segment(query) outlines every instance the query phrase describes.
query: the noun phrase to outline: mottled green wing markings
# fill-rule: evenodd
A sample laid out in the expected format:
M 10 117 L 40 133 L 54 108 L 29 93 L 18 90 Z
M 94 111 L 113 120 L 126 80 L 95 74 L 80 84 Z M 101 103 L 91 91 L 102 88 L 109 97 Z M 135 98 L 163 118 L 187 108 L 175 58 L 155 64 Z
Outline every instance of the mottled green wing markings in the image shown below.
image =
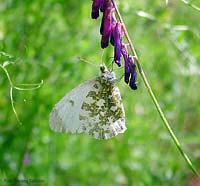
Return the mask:
M 96 138 L 103 139 L 107 139 L 117 135 L 118 133 L 122 133 L 126 130 L 125 121 L 125 115 L 119 89 L 114 84 L 107 80 L 105 80 L 100 77 L 99 77 L 96 82 L 88 93 L 86 97 L 86 98 L 82 104 L 81 109 L 79 116 L 80 121 L 83 132 L 87 133 L 92 136 Z

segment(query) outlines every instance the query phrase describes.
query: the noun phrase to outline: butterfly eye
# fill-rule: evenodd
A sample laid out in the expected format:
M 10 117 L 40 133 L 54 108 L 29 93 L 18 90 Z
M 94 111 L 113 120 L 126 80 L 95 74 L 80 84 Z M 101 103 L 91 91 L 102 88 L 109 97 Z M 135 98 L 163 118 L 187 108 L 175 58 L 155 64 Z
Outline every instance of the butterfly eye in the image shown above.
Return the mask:
M 100 67 L 100 69 L 101 73 L 105 73 L 106 69 L 105 65 L 101 64 Z

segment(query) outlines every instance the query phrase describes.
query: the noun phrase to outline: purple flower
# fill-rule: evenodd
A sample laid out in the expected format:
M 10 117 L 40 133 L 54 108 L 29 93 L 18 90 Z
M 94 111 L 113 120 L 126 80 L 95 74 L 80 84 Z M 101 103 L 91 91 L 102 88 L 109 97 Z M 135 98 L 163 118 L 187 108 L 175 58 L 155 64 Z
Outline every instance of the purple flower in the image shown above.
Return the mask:
M 114 42 L 113 31 L 117 22 L 114 12 L 112 12 L 112 16 L 111 29 L 110 42 L 114 47 Z M 102 20 L 100 28 L 100 32 L 101 36 L 103 33 L 103 23 L 102 25 L 103 21 L 104 18 L 102 18 Z
M 114 34 L 113 36 L 114 33 L 113 32 L 115 28 L 117 22 L 114 12 L 112 14 L 112 30 L 110 39 L 110 43 L 114 46 Z
M 103 5 L 104 0 L 93 0 L 92 6 L 92 10 L 91 15 L 92 19 L 97 19 L 99 16 L 99 11 L 100 9 Z
M 119 66 L 121 66 L 120 60 L 121 56 L 121 48 L 122 42 L 121 44 L 122 40 L 122 39 L 121 23 L 119 22 L 117 22 L 113 31 L 114 45 L 114 57 L 115 63 Z
M 91 16 L 93 19 L 97 19 L 99 16 L 99 9 L 102 13 L 103 11 L 103 15 L 100 28 L 100 34 L 102 35 L 101 42 L 101 46 L 102 48 L 106 48 L 108 46 L 111 34 L 112 28 L 112 24 L 113 26 L 116 22 L 116 19 L 113 12 L 114 10 L 114 8 L 111 0 L 93 0 L 92 7 L 92 11 Z
M 129 83 L 130 75 L 131 71 L 130 73 L 129 62 L 129 57 L 127 48 L 125 44 L 122 44 L 121 50 L 124 60 L 124 81 L 128 84 Z
M 27 151 L 24 155 L 23 161 L 23 165 L 28 165 L 30 160 L 30 157 L 28 152 Z
M 122 46 L 121 50 L 124 60 L 124 81 L 132 88 L 130 89 L 136 90 L 137 88 L 137 81 L 136 83 L 137 78 L 136 65 L 135 67 L 134 58 L 131 56 L 129 56 L 128 51 L 125 44 L 122 44 Z
M 102 20 L 101 27 L 100 31 L 102 35 L 101 43 L 101 47 L 104 48 L 106 48 L 108 45 L 111 33 L 112 27 L 112 14 L 113 10 L 112 8 L 109 8 L 105 9 Z
M 136 83 L 137 78 L 136 65 L 135 65 L 133 56 L 129 56 L 129 67 L 131 74 L 131 79 L 130 77 L 129 87 L 130 85 L 131 89 L 136 90 L 137 88 L 137 81 Z
M 112 0 L 91 0 L 93 1 L 92 6 L 91 18 L 96 19 L 100 16 L 99 15 L 100 10 L 103 14 L 103 15 L 100 28 L 100 34 L 102 35 L 101 40 L 101 48 L 105 48 L 108 46 L 109 42 L 114 46 L 114 59 L 115 63 L 119 66 L 121 66 L 121 56 L 123 56 L 124 60 L 124 81 L 132 88 L 130 89 L 136 90 L 137 88 L 137 81 L 136 83 L 137 78 L 136 65 L 135 65 L 133 56 L 129 56 L 128 50 L 125 44 L 122 43 L 123 32 L 121 23 L 117 21 L 115 17 L 114 10 L 115 10 L 113 5 Z

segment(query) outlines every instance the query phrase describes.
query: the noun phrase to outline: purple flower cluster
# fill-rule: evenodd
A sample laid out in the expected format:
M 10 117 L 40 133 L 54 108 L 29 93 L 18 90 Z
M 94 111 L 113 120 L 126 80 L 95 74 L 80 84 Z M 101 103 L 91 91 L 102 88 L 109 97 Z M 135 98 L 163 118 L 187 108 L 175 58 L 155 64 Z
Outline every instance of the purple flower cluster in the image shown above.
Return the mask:
M 24 155 L 23 161 L 23 165 L 28 165 L 30 161 L 30 157 L 28 152 L 27 151 Z
M 101 48 L 105 48 L 109 45 L 109 41 L 114 47 L 114 60 L 116 64 L 120 67 L 121 65 L 121 56 L 123 56 L 124 62 L 124 81 L 132 88 L 130 89 L 136 90 L 137 88 L 137 81 L 136 83 L 137 77 L 136 67 L 135 65 L 133 56 L 128 55 L 128 50 L 125 44 L 123 43 L 122 42 L 123 32 L 121 23 L 116 20 L 114 12 L 115 9 L 111 0 L 93 0 L 92 6 L 92 10 L 91 15 L 92 19 L 96 19 L 99 17 L 99 13 L 102 12 L 103 14 L 100 30 L 100 33 L 102 37 L 101 40 Z

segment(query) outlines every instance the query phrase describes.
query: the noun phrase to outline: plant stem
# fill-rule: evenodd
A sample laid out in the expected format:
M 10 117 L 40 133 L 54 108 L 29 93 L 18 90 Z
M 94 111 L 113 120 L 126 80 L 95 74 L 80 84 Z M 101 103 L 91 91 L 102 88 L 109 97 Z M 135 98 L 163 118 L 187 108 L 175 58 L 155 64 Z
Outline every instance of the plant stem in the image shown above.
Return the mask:
M 200 12 L 200 7 L 197 6 L 193 4 L 188 1 L 184 0 L 179 0 L 181 1 L 185 4 Z
M 177 138 L 171 128 L 160 106 L 153 92 L 146 76 L 143 70 L 134 47 L 127 30 L 117 6 L 116 5 L 114 1 L 115 0 L 112 0 L 115 10 L 120 22 L 122 23 L 123 28 L 125 36 L 129 44 L 131 50 L 135 58 L 136 64 L 139 72 L 146 87 L 155 106 L 159 114 L 159 115 L 163 122 L 167 130 L 175 144 L 177 148 L 188 165 L 191 170 L 199 177 L 200 177 L 199 173 L 197 171 L 193 165 L 189 158 L 183 150 Z

